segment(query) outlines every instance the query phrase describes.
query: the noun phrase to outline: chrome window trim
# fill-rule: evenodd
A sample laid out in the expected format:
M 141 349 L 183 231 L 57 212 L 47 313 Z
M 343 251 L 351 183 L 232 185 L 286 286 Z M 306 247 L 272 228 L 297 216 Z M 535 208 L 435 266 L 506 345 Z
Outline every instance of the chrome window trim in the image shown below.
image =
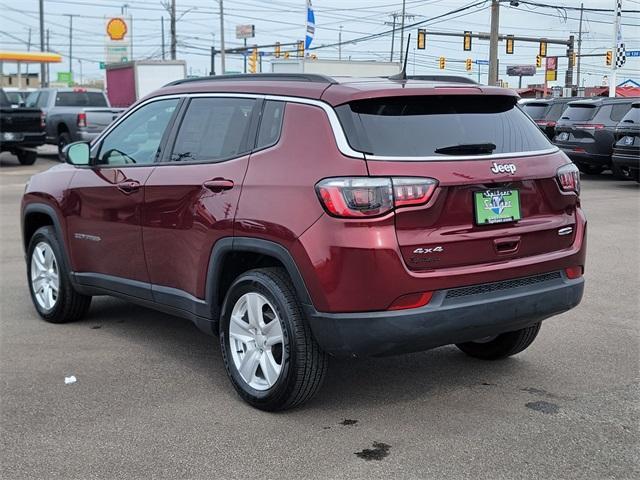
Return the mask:
M 532 151 L 513 152 L 487 155 L 464 155 L 458 156 L 454 155 L 405 157 L 399 156 L 384 156 L 370 155 L 354 150 L 349 144 L 336 112 L 332 106 L 322 100 L 282 95 L 260 94 L 229 92 L 208 93 L 204 92 L 161 95 L 147 99 L 126 112 L 104 130 L 91 144 L 92 148 L 114 129 L 121 122 L 134 112 L 151 102 L 176 98 L 200 98 L 205 97 L 248 98 L 281 101 L 315 106 L 324 110 L 329 120 L 338 149 L 344 156 L 375 161 L 444 161 L 485 160 L 531 156 L 537 156 L 555 153 L 561 151 L 557 146 L 547 149 Z

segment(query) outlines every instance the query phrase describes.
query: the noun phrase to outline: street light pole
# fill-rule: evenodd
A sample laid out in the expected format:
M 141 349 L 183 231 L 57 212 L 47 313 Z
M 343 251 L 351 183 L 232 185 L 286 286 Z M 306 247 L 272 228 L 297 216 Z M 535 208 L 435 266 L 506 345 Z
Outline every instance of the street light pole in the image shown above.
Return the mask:
M 176 60 L 176 49 L 177 45 L 176 34 L 176 4 L 175 0 L 171 0 L 170 23 L 170 27 L 171 41 L 170 52 L 171 60 Z
M 224 28 L 224 13 L 223 0 L 219 0 L 220 14 L 220 33 L 221 49 L 220 53 L 221 57 L 221 74 L 225 75 L 225 51 Z
M 584 5 L 585 4 L 581 3 L 580 10 L 580 16 L 578 36 L 577 47 L 577 61 L 576 82 L 576 86 L 580 87 L 581 63 L 581 57 L 580 59 L 581 54 L 582 34 L 582 29 L 583 15 Z
M 489 74 L 488 83 L 490 86 L 494 86 L 498 84 L 498 53 L 499 31 L 499 0 L 492 0 L 491 7 L 490 45 L 489 58 Z
M 403 60 L 404 50 L 404 29 L 405 25 L 406 7 L 406 0 L 403 0 L 402 7 L 401 31 L 400 42 L 400 63 L 402 64 Z

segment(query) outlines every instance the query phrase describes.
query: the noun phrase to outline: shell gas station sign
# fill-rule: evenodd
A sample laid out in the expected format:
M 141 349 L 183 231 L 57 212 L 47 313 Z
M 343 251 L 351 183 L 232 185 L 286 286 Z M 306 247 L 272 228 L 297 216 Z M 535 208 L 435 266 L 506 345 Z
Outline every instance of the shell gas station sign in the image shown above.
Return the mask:
M 105 25 L 105 64 L 127 62 L 130 58 L 130 51 L 131 43 L 128 36 L 129 32 L 129 27 L 127 21 L 121 17 L 114 17 L 106 20 Z

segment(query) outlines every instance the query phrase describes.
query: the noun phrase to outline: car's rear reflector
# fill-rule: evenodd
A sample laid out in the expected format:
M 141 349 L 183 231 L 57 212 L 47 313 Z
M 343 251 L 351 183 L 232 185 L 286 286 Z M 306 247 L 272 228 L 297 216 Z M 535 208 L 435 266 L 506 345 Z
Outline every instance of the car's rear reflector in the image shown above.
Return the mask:
M 575 266 L 571 267 L 565 268 L 565 273 L 568 279 L 575 279 L 580 278 L 583 274 L 583 266 Z
M 433 295 L 433 292 L 423 292 L 419 293 L 416 293 L 404 295 L 396 299 L 388 308 L 388 310 L 399 310 L 417 308 L 427 305 L 430 301 Z

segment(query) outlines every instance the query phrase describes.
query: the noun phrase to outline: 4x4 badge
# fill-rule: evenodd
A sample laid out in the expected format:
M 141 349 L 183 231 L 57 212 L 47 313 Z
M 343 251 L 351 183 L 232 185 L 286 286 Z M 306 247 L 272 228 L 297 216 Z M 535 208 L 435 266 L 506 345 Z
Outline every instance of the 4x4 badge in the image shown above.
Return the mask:
M 515 174 L 516 170 L 516 165 L 512 164 L 499 164 L 493 161 L 492 165 L 491 170 L 494 174 L 503 173 Z

